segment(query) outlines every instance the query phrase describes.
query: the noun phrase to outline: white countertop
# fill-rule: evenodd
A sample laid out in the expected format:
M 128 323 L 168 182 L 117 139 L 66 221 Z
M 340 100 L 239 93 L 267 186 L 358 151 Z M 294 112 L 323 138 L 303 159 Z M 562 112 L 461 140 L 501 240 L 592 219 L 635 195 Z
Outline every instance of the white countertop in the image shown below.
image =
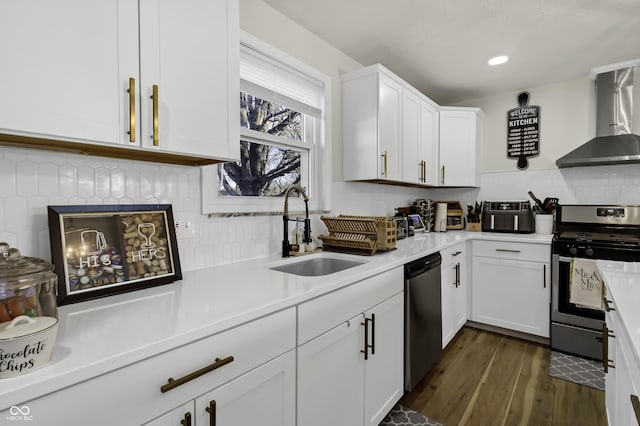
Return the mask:
M 596 263 L 598 269 L 601 273 L 606 285 L 608 291 L 607 298 L 613 300 L 614 304 L 621 319 L 624 330 L 629 338 L 636 363 L 640 365 L 640 311 L 637 306 L 640 300 L 640 262 L 624 262 L 604 260 L 598 260 Z
M 147 289 L 60 307 L 58 335 L 51 362 L 39 369 L 21 376 L 0 380 L 0 410 L 22 403 L 172 349 L 286 308 L 388 270 L 460 242 L 472 239 L 550 244 L 552 235 L 491 233 L 456 231 L 424 233 L 398 241 L 396 250 L 371 256 L 359 256 L 333 253 L 329 256 L 362 261 L 366 264 L 325 276 L 315 277 L 298 276 L 270 270 L 272 266 L 309 259 L 308 256 L 284 259 L 277 256 L 186 272 L 181 281 Z

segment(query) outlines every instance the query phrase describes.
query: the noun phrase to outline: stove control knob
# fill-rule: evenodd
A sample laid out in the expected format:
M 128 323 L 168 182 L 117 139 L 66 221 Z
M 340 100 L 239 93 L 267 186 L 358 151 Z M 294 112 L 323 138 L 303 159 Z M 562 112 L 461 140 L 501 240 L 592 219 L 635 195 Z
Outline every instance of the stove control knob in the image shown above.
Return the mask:
M 569 253 L 573 255 L 575 255 L 579 252 L 578 251 L 577 247 L 573 246 L 572 245 L 569 249 Z
M 588 256 L 593 256 L 594 252 L 594 251 L 591 247 L 587 247 L 585 250 L 585 254 Z

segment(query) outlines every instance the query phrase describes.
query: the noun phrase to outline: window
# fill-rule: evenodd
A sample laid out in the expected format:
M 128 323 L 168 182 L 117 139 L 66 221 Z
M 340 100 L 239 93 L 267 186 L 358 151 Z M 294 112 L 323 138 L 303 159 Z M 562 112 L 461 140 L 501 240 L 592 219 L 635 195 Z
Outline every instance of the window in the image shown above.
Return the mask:
M 240 91 L 238 95 L 240 138 L 240 161 L 203 167 L 203 213 L 228 213 L 273 212 L 282 210 L 282 197 L 291 184 L 299 184 L 306 188 L 313 209 L 327 209 L 328 192 L 330 183 L 329 172 L 319 174 L 320 169 L 327 168 L 330 153 L 326 139 L 329 79 L 316 71 L 283 53 L 246 34 L 242 34 L 240 50 Z

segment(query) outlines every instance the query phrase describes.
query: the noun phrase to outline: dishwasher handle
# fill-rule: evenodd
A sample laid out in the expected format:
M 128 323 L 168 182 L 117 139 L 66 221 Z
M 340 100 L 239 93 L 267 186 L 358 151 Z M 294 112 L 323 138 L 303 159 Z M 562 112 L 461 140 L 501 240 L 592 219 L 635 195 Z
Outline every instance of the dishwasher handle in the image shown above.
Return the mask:
M 405 278 L 410 279 L 422 274 L 441 265 L 442 258 L 439 252 L 425 257 L 424 257 L 409 263 L 405 265 Z

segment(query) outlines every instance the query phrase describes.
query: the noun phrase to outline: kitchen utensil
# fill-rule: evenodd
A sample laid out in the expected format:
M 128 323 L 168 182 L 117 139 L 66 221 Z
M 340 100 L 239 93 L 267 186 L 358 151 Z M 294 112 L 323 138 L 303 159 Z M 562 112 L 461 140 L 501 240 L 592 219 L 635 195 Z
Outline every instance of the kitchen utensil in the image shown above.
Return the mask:
M 542 204 L 543 204 L 542 210 L 546 213 L 552 213 L 559 201 L 559 199 L 555 197 L 549 197 L 545 198 Z
M 542 202 L 536 197 L 532 191 L 528 191 L 529 196 L 530 196 L 537 206 L 536 213 L 538 209 L 542 211 L 544 207 Z

